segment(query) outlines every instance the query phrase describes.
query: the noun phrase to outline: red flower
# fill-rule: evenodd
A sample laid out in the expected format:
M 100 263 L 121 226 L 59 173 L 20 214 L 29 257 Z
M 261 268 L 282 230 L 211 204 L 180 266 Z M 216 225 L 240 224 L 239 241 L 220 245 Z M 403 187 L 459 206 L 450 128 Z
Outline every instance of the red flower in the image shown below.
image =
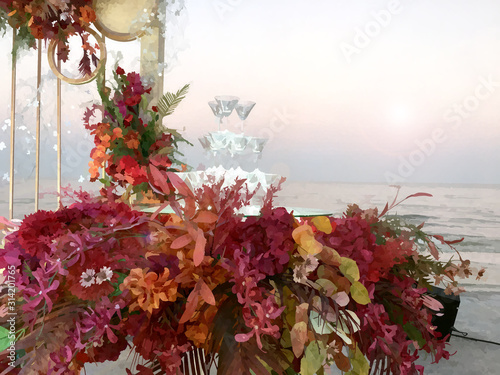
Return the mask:
M 134 106 L 140 103 L 141 99 L 141 95 L 137 94 L 129 98 L 125 99 L 125 104 L 128 106 Z
M 97 250 L 87 250 L 85 256 L 85 261 L 76 263 L 68 268 L 69 273 L 66 278 L 69 291 L 80 299 L 97 301 L 102 297 L 114 291 L 114 287 L 110 284 L 116 281 L 117 276 L 112 270 L 117 267 L 113 260 L 108 258 L 104 250 L 100 248 Z M 109 272 L 107 275 L 106 270 Z
M 126 117 L 125 117 L 124 121 L 124 125 L 127 126 L 129 126 L 132 120 L 133 120 L 133 116 L 134 115 L 130 114 Z
M 156 106 L 152 106 L 152 110 L 155 112 L 158 112 L 158 107 Z
M 58 221 L 58 217 L 54 212 L 39 210 L 25 218 L 19 229 L 19 244 L 31 255 L 40 258 L 43 253 L 51 254 L 51 250 L 50 246 L 57 237 L 64 233 L 64 225 Z
M 118 66 L 116 70 L 116 73 L 120 75 L 126 74 L 125 73 L 125 72 L 122 68 Z

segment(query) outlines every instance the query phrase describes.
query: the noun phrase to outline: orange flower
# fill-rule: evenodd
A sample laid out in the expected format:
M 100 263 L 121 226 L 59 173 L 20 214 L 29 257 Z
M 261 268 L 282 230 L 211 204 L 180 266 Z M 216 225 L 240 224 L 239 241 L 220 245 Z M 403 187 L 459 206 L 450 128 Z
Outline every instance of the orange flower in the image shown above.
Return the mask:
M 160 306 L 160 301 L 167 301 L 174 302 L 177 298 L 177 290 L 178 284 L 173 280 L 169 278 L 169 269 L 164 267 L 164 272 L 160 275 L 154 272 L 147 272 L 148 268 L 144 269 L 137 268 L 131 270 L 129 275 L 120 286 L 121 291 L 126 289 L 130 290 L 132 294 L 136 297 L 136 301 L 129 307 L 133 310 L 138 306 L 143 310 L 152 314 L 154 309 L 158 309 Z
M 138 138 L 138 133 L 133 131 L 129 131 L 125 137 L 124 140 L 126 145 L 131 149 L 138 149 L 138 148 L 140 144 Z
M 95 21 L 96 19 L 96 15 L 94 11 L 90 6 L 86 5 L 84 6 L 79 8 L 80 12 L 82 16 L 80 19 L 81 23 L 85 23 L 89 24 Z
M 195 324 L 188 327 L 185 332 L 185 336 L 194 343 L 195 346 L 200 347 L 204 344 L 205 344 L 207 337 L 208 337 L 209 329 L 207 325 L 203 323 L 198 323 L 200 324 Z
M 123 138 L 122 129 L 120 128 L 114 128 L 113 130 L 113 134 L 112 141 L 116 139 L 121 139 Z
M 101 145 L 109 149 L 110 145 L 111 136 L 107 134 L 103 134 L 105 135 L 100 136 Z

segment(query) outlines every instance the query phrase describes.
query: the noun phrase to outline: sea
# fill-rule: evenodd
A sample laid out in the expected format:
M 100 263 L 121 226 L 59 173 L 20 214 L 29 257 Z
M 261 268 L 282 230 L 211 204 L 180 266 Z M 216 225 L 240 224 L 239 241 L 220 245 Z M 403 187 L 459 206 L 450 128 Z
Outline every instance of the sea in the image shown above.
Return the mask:
M 389 213 L 398 215 L 412 224 L 424 223 L 424 230 L 429 233 L 442 235 L 447 240 L 465 239 L 455 247 L 461 252 L 476 253 L 481 258 L 487 259 L 495 254 L 500 258 L 500 185 L 416 184 L 409 184 L 398 187 L 384 184 L 298 181 L 285 181 L 275 199 L 275 205 L 327 213 L 340 217 L 348 206 L 355 203 L 364 209 L 377 207 L 381 211 L 387 203 L 398 202 L 408 196 L 421 192 L 431 194 L 432 197 L 423 196 L 410 198 L 393 208 Z M 20 180 L 15 183 L 14 218 L 20 219 L 34 211 L 34 180 Z M 53 180 L 42 180 L 40 184 L 41 197 L 40 202 L 40 209 L 56 209 L 58 204 L 54 193 L 57 183 Z M 5 182 L 0 185 L 0 216 L 9 217 L 9 185 Z M 82 188 L 87 191 L 97 193 L 100 183 L 74 182 L 69 185 L 75 189 Z M 443 245 L 441 249 L 444 253 L 455 251 Z

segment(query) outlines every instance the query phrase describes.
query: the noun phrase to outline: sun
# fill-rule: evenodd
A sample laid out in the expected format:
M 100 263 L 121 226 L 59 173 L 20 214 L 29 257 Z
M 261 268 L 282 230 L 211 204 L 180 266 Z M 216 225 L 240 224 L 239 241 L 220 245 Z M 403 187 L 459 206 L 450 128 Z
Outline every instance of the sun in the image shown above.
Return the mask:
M 398 128 L 407 128 L 412 125 L 414 118 L 411 108 L 409 106 L 400 104 L 396 105 L 390 106 L 387 112 L 388 124 Z

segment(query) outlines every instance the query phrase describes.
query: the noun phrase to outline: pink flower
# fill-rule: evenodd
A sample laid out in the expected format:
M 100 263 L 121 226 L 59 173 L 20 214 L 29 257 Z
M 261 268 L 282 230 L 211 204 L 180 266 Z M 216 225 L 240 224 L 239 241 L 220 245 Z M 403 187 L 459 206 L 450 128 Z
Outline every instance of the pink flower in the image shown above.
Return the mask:
M 255 335 L 259 349 L 262 350 L 263 346 L 261 340 L 261 335 L 270 335 L 276 338 L 280 337 L 279 328 L 277 325 L 273 325 L 271 321 L 279 317 L 284 310 L 285 306 L 279 308 L 274 300 L 275 296 L 270 296 L 261 303 L 254 303 L 250 305 L 252 307 L 243 307 L 243 316 L 247 326 L 252 329 L 249 333 L 235 334 L 235 340 L 238 342 L 245 342 Z

